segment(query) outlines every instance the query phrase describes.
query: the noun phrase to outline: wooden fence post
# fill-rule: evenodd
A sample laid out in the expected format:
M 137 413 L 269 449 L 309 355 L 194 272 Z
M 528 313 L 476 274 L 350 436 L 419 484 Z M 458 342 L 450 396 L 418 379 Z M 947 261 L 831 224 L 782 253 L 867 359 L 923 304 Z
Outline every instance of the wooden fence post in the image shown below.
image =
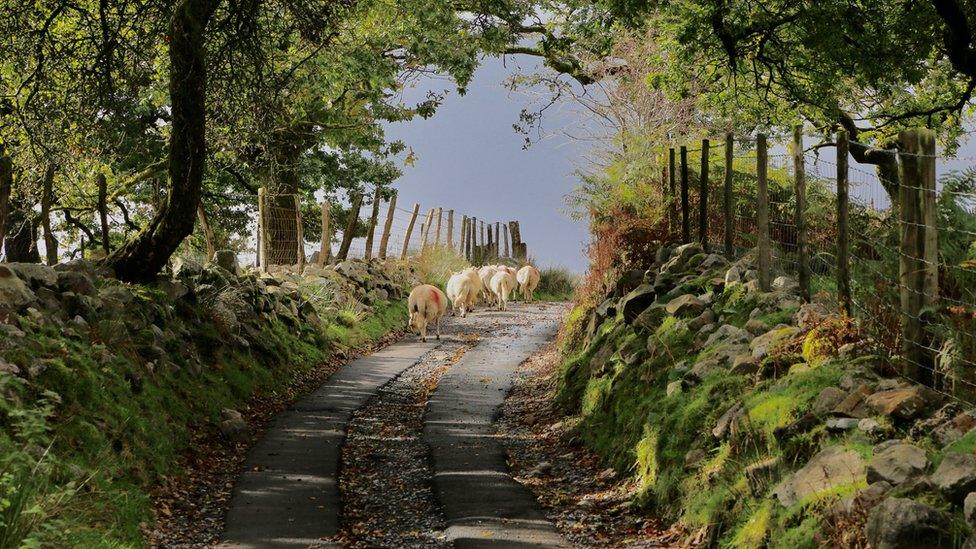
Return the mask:
M 902 315 L 902 353 L 905 359 L 904 374 L 912 380 L 931 387 L 934 383 L 935 356 L 932 350 L 931 337 L 925 328 L 927 309 L 938 302 L 938 281 L 935 140 L 935 133 L 926 129 L 907 129 L 899 133 L 901 179 L 899 190 L 899 203 L 901 250 L 899 268 L 900 296 Z
M 691 241 L 690 232 L 689 209 L 689 200 L 688 191 L 689 179 L 687 157 L 687 146 L 680 146 L 681 173 L 681 227 L 682 243 L 687 243 Z
M 353 239 L 355 231 L 359 221 L 359 215 L 362 204 L 362 194 L 356 191 L 353 196 L 350 212 L 346 227 L 343 234 L 343 239 L 340 245 L 339 251 L 336 257 L 337 261 L 343 261 L 347 259 L 350 246 Z
M 481 223 L 480 221 L 480 245 L 483 246 L 486 244 L 486 237 L 485 224 L 483 220 Z
M 317 264 L 321 267 L 325 265 L 329 262 L 331 253 L 331 235 L 330 226 L 331 206 L 328 201 L 324 201 L 321 205 L 321 235 L 320 250 Z
M 267 212 L 266 187 L 260 187 L 258 190 L 258 247 L 258 259 L 260 268 L 262 272 L 268 272 L 268 241 Z
M 442 221 L 443 215 L 443 211 L 442 207 L 438 207 L 437 210 L 436 236 L 435 239 L 435 246 L 440 246 L 441 240 Z
M 408 224 L 400 259 L 405 260 L 407 256 L 408 252 L 411 235 L 419 212 L 420 207 L 419 203 L 415 203 L 412 212 L 410 220 Z
M 2 255 L 4 242 L 6 234 L 6 227 L 9 204 L 9 200 L 12 189 L 12 161 L 10 157 L 4 154 L 0 158 L 0 255 Z
M 676 152 L 674 147 L 669 147 L 669 192 L 668 209 L 667 214 L 668 218 L 669 232 L 673 232 L 676 224 L 677 210 L 675 201 L 676 193 Z
M 447 248 L 453 251 L 454 247 L 453 248 L 454 214 L 454 209 L 448 210 L 447 220 L 446 243 Z
M 380 188 L 377 187 L 374 193 L 370 219 L 367 231 L 366 241 L 365 242 L 364 259 L 368 261 L 372 258 L 372 250 L 376 226 L 378 225 L 379 206 L 381 201 Z
M 757 232 L 759 284 L 761 291 L 768 292 L 771 288 L 771 256 L 769 226 L 768 197 L 768 184 L 767 177 L 768 161 L 766 135 L 762 134 L 757 134 Z
M 386 259 L 387 255 L 387 250 L 393 223 L 396 211 L 396 206 L 397 194 L 394 192 L 389 201 L 388 212 L 384 225 L 383 233 L 381 237 L 379 253 L 378 257 L 381 259 Z
M 296 217 L 296 233 L 297 271 L 300 275 L 304 269 L 305 264 L 304 233 L 304 227 L 302 217 L 300 195 L 296 193 L 294 196 Z
M 847 132 L 842 130 L 837 133 L 837 153 L 836 166 L 837 187 L 836 191 L 837 201 L 837 228 L 838 232 L 837 249 L 837 277 L 838 299 L 843 311 L 848 316 L 852 315 L 850 277 L 849 250 L 849 206 L 848 173 L 849 140 Z
M 44 175 L 41 205 L 41 219 L 46 252 L 47 263 L 52 266 L 58 263 L 58 242 L 54 236 L 51 226 L 51 216 L 50 209 L 53 199 L 53 183 L 55 168 L 54 164 L 49 164 Z
M 107 214 L 107 187 L 106 176 L 100 172 L 97 177 L 98 201 L 97 206 L 100 220 L 102 244 L 103 250 L 106 255 L 110 253 L 109 230 Z
M 725 157 L 723 209 L 724 215 L 724 245 L 726 257 L 730 259 L 734 256 L 733 226 L 733 192 L 732 188 L 733 182 L 733 165 L 734 143 L 733 134 L 730 132 L 725 135 Z
M 805 173 L 802 125 L 796 125 L 793 131 L 793 153 L 795 188 L 796 201 L 795 208 L 795 223 L 797 232 L 798 280 L 800 288 L 801 299 L 805 302 L 809 302 L 811 298 L 810 277 L 807 236 L 805 220 L 806 204 L 806 196 Z
M 509 238 L 509 231 L 508 224 L 503 224 L 502 227 L 504 238 L 504 257 L 510 257 Z
M 708 228 L 709 222 L 708 218 L 709 166 L 709 151 L 710 141 L 703 138 L 701 146 L 701 168 L 699 184 L 699 240 L 704 250 L 708 252 Z
M 426 220 L 422 228 L 422 241 L 421 250 L 422 252 L 427 249 L 429 235 L 433 219 L 435 208 L 431 208 L 427 215 Z
M 468 258 L 466 247 L 467 240 L 468 222 L 468 218 L 466 215 L 462 215 L 461 228 L 460 234 L 459 249 L 459 254 L 466 259 Z
M 470 220 L 470 225 L 469 232 L 471 235 L 470 239 L 471 257 L 470 261 L 474 264 L 478 265 L 478 241 L 477 237 L 478 233 L 478 221 L 476 217 L 472 217 Z

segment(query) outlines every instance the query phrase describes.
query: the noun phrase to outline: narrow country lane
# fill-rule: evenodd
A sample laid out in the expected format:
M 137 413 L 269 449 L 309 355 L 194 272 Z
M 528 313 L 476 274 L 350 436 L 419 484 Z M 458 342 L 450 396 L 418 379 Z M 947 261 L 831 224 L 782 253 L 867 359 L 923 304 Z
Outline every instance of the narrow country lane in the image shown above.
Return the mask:
M 516 367 L 554 337 L 566 307 L 561 304 L 514 304 L 505 313 L 481 308 L 467 318 L 446 318 L 443 339 L 420 343 L 413 334 L 383 350 L 345 365 L 317 390 L 280 415 L 251 452 L 235 486 L 225 524 L 222 547 L 464 547 L 501 546 L 567 547 L 532 495 L 510 476 L 495 423 Z

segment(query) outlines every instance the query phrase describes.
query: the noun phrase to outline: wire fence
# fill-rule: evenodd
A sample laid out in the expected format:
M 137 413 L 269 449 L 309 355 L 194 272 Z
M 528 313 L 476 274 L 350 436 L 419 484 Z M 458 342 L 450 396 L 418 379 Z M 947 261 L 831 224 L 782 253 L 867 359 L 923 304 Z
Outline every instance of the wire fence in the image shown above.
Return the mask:
M 888 179 L 845 154 L 843 159 L 830 154 L 837 149 L 818 147 L 795 156 L 793 150 L 804 150 L 786 138 L 770 141 L 765 155 L 760 153 L 758 138 L 734 139 L 730 178 L 732 201 L 727 207 L 723 202 L 726 177 L 725 144 L 709 147 L 707 167 L 699 168 L 704 145 L 686 148 L 684 165 L 675 163 L 676 190 L 671 197 L 671 236 L 701 241 L 713 251 L 722 251 L 729 240 L 736 256 L 753 249 L 762 255 L 761 236 L 768 236 L 769 278 L 786 275 L 800 279 L 802 294 L 846 306 L 859 327 L 879 352 L 888 371 L 924 384 L 959 401 L 976 406 L 976 191 L 972 174 L 946 173 L 936 180 L 936 163 L 944 160 L 934 153 L 934 139 L 929 150 L 912 148 L 910 142 L 891 152 L 897 160 L 897 178 Z M 760 171 L 765 171 L 766 193 L 761 193 Z M 731 219 L 732 234 L 725 234 L 725 218 Z M 803 181 L 802 196 L 798 191 L 798 179 Z M 841 217 L 841 201 L 847 213 Z M 843 180 L 846 191 L 838 193 Z

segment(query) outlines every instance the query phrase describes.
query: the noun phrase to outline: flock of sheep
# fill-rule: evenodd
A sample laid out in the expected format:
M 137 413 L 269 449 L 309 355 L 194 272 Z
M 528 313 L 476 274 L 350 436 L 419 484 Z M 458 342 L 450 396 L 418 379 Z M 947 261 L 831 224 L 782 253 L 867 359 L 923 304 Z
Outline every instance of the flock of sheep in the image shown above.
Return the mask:
M 446 294 L 434 285 L 424 284 L 416 286 L 411 292 L 408 299 L 409 321 L 410 328 L 419 334 L 422 341 L 426 341 L 427 328 L 432 322 L 436 327 L 437 339 L 440 339 L 440 319 L 447 311 L 449 299 L 453 311 L 462 317 L 466 316 L 480 300 L 491 306 L 495 306 L 499 310 L 506 310 L 509 299 L 517 284 L 525 302 L 531 301 L 534 291 L 540 282 L 541 274 L 534 266 L 527 265 L 519 269 L 504 265 L 490 265 L 479 268 L 471 267 L 452 274 L 446 285 Z

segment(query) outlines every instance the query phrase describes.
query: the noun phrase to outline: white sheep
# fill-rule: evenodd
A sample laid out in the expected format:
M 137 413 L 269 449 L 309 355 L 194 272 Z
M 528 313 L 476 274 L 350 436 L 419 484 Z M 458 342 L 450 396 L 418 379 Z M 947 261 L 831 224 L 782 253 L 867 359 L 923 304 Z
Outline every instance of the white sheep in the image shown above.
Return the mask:
M 533 293 L 538 286 L 541 278 L 540 272 L 533 265 L 526 265 L 518 270 L 516 277 L 524 301 L 528 302 L 532 302 Z
M 488 305 L 495 303 L 495 297 L 491 289 L 491 280 L 497 271 L 497 267 L 492 265 L 486 265 L 479 269 L 478 274 L 482 284 L 482 296 Z
M 462 318 L 466 316 L 470 303 L 472 299 L 477 299 L 477 293 L 480 289 L 480 280 L 476 276 L 472 277 L 467 271 L 461 271 L 452 275 L 448 281 L 446 288 L 446 293 L 452 304 L 452 308 L 456 314 L 459 314 Z M 478 280 L 478 286 L 474 285 L 473 280 Z M 475 294 L 473 298 L 471 294 Z
M 478 269 L 474 267 L 468 267 L 461 272 L 466 275 L 467 275 L 471 282 L 471 290 L 468 295 L 469 299 L 467 305 L 467 309 L 469 312 L 474 310 L 474 307 L 478 302 L 484 289 L 484 284 L 479 275 Z
M 506 270 L 500 270 L 495 273 L 492 278 L 490 284 L 491 290 L 497 299 L 498 303 L 498 310 L 506 310 L 509 297 L 512 290 L 516 284 L 516 280 L 514 276 Z
M 433 322 L 436 324 L 437 339 L 440 340 L 440 320 L 447 310 L 448 302 L 447 296 L 437 287 L 428 284 L 424 284 L 413 288 L 408 298 L 409 326 L 421 336 L 422 341 L 426 342 L 426 334 L 428 325 Z

